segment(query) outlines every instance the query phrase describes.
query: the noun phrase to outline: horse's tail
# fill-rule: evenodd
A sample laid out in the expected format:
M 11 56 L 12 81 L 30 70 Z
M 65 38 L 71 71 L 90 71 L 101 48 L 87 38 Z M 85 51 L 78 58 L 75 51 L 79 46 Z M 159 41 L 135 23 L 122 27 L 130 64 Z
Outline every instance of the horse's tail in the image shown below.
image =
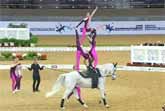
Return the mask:
M 65 78 L 65 74 L 63 74 L 59 76 L 54 85 L 52 88 L 52 90 L 50 92 L 46 93 L 46 96 L 47 98 L 52 96 L 59 91 L 62 85 L 62 83 L 64 83 Z

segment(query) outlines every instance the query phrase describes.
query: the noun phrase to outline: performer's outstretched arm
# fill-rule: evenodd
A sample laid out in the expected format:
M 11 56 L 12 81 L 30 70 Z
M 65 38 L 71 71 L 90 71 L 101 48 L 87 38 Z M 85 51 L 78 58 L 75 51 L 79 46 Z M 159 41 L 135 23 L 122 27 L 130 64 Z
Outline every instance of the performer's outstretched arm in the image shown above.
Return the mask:
M 98 9 L 98 7 L 96 7 L 92 12 L 90 15 L 89 19 L 89 23 L 90 23 L 94 15 Z
M 96 7 L 92 12 L 90 16 L 90 19 L 92 19 L 92 18 L 98 9 L 97 5 Z
M 85 19 L 81 20 L 80 23 L 75 27 L 78 28 L 84 21 L 85 23 Z

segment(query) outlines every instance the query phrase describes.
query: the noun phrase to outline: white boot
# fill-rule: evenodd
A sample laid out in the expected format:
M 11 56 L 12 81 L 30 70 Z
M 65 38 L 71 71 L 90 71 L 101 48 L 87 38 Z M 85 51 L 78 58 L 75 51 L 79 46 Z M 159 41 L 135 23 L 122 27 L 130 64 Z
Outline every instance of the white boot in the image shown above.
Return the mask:
M 83 104 L 84 108 L 88 108 L 88 105 L 84 104 L 84 106 Z
M 104 106 L 107 108 L 111 107 L 107 104 L 107 105 Z
M 18 91 L 15 90 L 11 92 L 13 93 L 14 94 Z

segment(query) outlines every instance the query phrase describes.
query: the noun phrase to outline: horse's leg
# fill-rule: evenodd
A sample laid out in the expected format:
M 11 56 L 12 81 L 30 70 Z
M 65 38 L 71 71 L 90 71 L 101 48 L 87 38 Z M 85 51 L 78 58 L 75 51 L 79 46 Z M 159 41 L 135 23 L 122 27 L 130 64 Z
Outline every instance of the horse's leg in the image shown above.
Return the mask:
M 104 106 L 108 108 L 109 108 L 109 105 L 107 103 L 105 93 L 104 89 L 100 89 L 100 92 Z
M 61 109 L 65 109 L 64 104 L 65 104 L 65 100 L 66 100 L 70 93 L 72 93 L 73 89 L 67 88 L 62 99 L 61 100 L 61 104 L 60 105 Z
M 75 83 L 76 84 L 74 81 L 70 81 L 70 80 L 66 78 L 65 81 L 66 79 L 65 84 L 66 89 L 65 92 L 61 101 L 61 106 L 60 104 L 61 109 L 65 109 L 64 108 L 65 101 L 70 94 L 71 94 L 75 87 Z
M 73 91 L 74 95 L 80 104 L 84 106 L 85 108 L 89 108 L 88 107 L 79 95 L 78 92 L 78 91 L 75 87 Z
M 77 92 L 80 99 L 81 97 L 81 93 L 80 95 L 81 91 L 79 86 L 78 86 L 74 88 L 78 91 Z M 72 91 L 67 98 L 68 101 L 69 99 L 74 93 L 73 91 Z
M 70 98 L 73 94 L 73 92 L 72 92 L 68 95 L 67 100 L 69 100 Z
M 108 109 L 109 107 L 109 105 L 107 104 L 105 92 L 104 83 L 104 79 L 99 79 L 99 83 L 98 88 L 99 88 L 101 97 L 103 101 L 104 107 L 105 105 Z
M 61 99 L 61 101 L 60 105 L 61 109 L 64 109 L 64 105 L 65 99 Z

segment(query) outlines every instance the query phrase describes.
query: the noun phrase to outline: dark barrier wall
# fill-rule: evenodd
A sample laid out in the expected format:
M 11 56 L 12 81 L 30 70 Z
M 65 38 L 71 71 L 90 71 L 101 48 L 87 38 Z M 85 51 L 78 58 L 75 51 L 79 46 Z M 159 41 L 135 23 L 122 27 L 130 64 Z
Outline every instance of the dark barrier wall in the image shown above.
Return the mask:
M 3 8 L 50 8 L 48 9 L 53 8 L 82 8 L 80 9 L 87 8 L 91 8 L 97 6 L 101 7 L 102 8 L 136 8 L 164 8 L 164 0 L 0 0 L 0 4 L 1 3 Z

